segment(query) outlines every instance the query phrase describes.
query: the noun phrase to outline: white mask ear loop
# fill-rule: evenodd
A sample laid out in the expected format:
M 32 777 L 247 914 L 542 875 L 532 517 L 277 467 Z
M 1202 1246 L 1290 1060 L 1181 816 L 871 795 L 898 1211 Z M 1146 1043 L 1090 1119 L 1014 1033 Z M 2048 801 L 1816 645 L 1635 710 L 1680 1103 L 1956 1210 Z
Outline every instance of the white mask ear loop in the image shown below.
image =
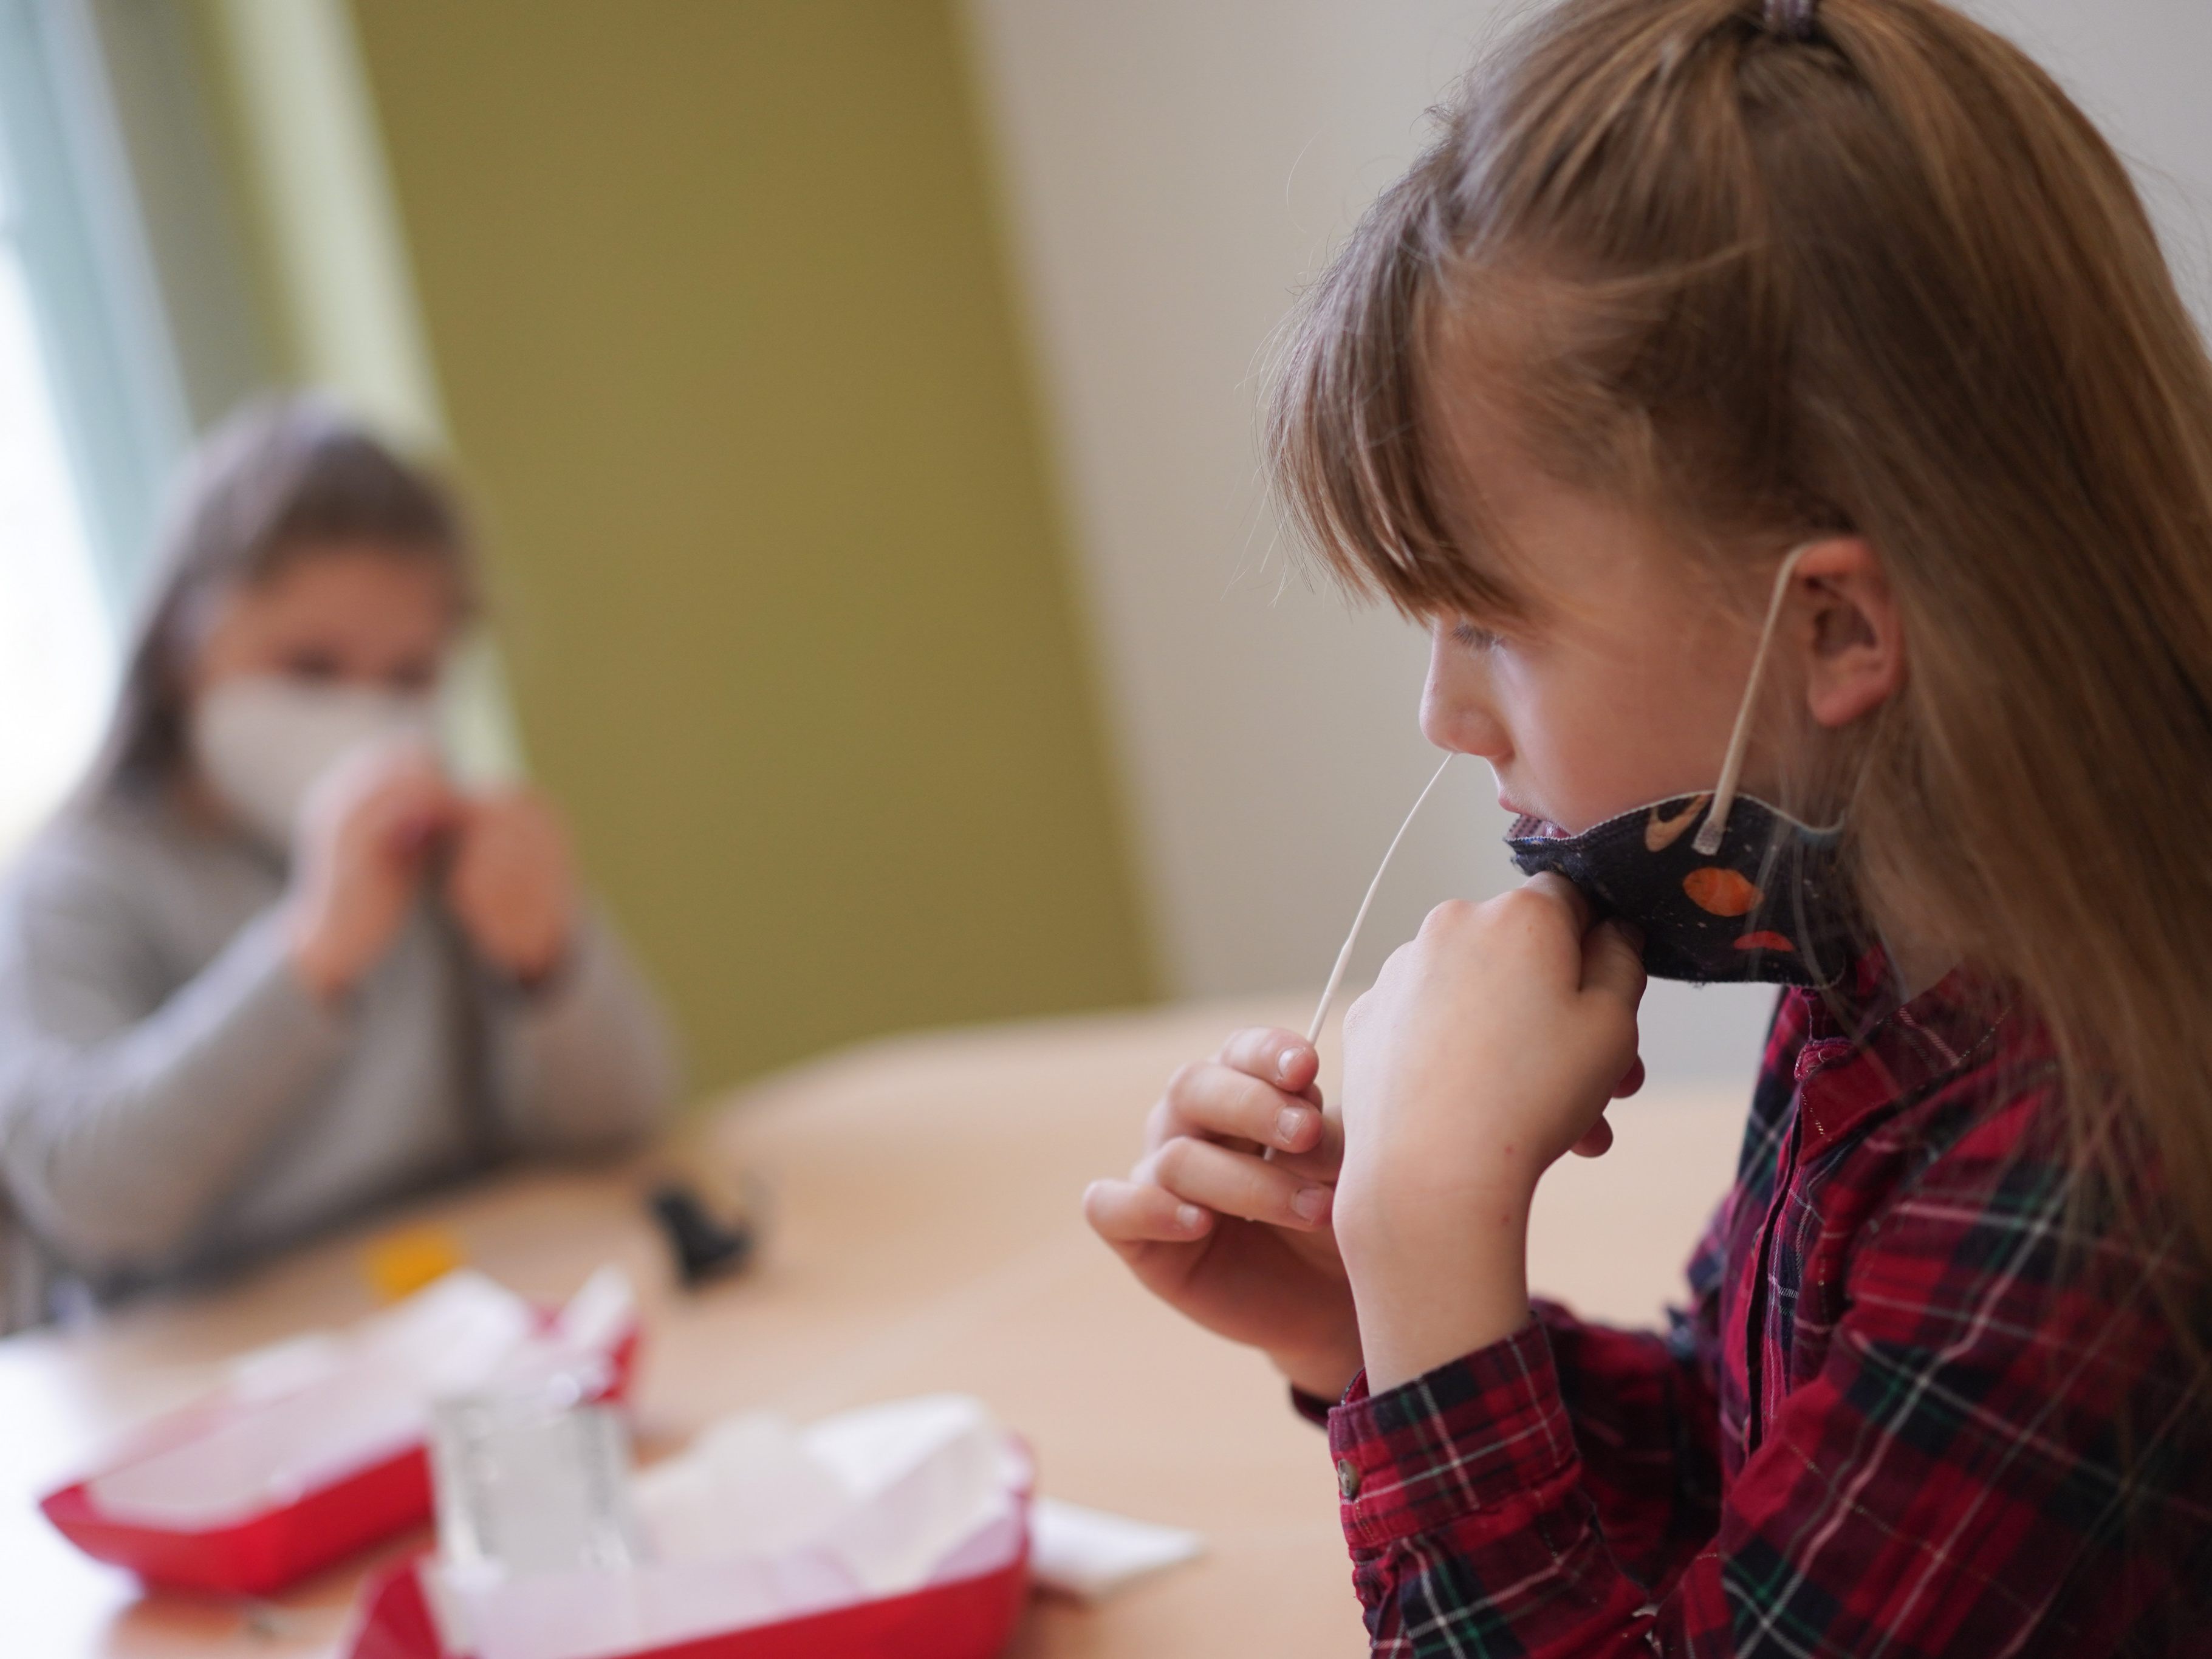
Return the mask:
M 1801 558 L 1814 544 L 1806 542 L 1786 553 L 1778 572 L 1762 630 L 1711 807 L 1692 844 L 1698 855 L 1710 858 L 1718 852 L 1739 787 L 1741 773 L 1746 758 L 1763 673 L 1794 572 Z

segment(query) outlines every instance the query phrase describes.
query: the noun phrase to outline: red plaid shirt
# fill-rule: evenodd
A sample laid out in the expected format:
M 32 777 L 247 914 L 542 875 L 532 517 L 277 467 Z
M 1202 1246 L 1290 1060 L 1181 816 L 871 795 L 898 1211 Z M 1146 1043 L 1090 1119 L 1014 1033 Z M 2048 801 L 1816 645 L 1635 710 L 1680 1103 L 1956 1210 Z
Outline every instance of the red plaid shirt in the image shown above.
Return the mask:
M 2212 1394 L 2148 1289 L 2154 1273 L 2197 1305 L 2203 1282 L 2170 1227 L 2166 1249 L 2130 1248 L 2085 1212 L 2060 1147 L 2048 1044 L 2018 1016 L 1978 1014 L 1950 981 L 1899 1010 L 1860 999 L 1856 1038 L 1817 995 L 1789 992 L 1778 1009 L 1734 1187 L 1689 1267 L 1692 1304 L 1665 1335 L 1589 1326 L 1549 1305 L 1520 1334 L 1376 1397 L 1358 1380 L 1328 1419 L 1358 1589 L 1376 1652 L 1395 1656 L 1844 1655 L 1898 1659 L 2212 1654 Z

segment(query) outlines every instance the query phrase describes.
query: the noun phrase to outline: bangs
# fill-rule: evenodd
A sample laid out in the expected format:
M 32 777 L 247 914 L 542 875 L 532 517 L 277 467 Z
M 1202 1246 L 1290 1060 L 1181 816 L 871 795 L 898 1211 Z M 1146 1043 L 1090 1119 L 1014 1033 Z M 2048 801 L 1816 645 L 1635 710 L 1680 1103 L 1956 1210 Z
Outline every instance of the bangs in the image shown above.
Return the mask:
M 1470 532 L 1486 544 L 1479 522 L 1454 535 L 1438 506 L 1451 463 L 1421 366 L 1432 356 L 1443 289 L 1458 259 L 1438 210 L 1449 158 L 1440 145 L 1374 204 L 1325 275 L 1304 296 L 1281 335 L 1265 444 L 1273 483 L 1285 517 L 1335 580 L 1358 599 L 1385 599 L 1407 617 L 1515 617 L 1523 608 L 1492 545 L 1466 545 Z
M 1721 16 L 1686 29 L 1683 9 L 1638 0 L 1567 0 L 1486 54 L 1442 115 L 1444 131 L 1369 211 L 1285 325 L 1266 435 L 1273 482 L 1285 514 L 1336 579 L 1358 597 L 1386 599 L 1407 616 L 1525 619 L 1531 607 L 1512 547 L 1486 516 L 1448 417 L 1464 394 L 1504 411 L 1528 459 L 1559 480 L 1644 506 L 1684 526 L 1722 535 L 1803 521 L 1810 506 L 1790 474 L 1789 307 L 1776 264 L 1765 179 L 1744 133 L 1739 73 L 1781 74 L 1756 23 Z M 1801 105 L 1835 78 L 1817 57 L 1797 53 L 1788 82 L 1760 95 L 1771 107 Z

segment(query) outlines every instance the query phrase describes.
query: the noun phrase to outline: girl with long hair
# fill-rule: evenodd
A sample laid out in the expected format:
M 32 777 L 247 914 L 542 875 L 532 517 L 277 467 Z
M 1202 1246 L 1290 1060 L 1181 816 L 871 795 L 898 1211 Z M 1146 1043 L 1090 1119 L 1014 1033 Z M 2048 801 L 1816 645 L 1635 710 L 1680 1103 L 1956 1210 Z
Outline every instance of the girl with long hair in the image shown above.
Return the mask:
M 2008 42 L 1935 0 L 1565 0 L 1539 13 L 1474 70 L 1431 147 L 1367 214 L 1289 330 L 1271 436 L 1287 504 L 1340 577 L 1431 629 L 1424 731 L 1494 769 L 1527 885 L 1486 903 L 1440 906 L 1346 1018 L 1342 1100 L 1324 1105 L 1311 1047 L 1291 1032 L 1246 1031 L 1170 1083 L 1131 1180 L 1096 1184 L 1088 1214 L 1147 1285 L 1202 1323 L 1267 1350 L 1328 1431 L 1346 1539 L 1377 1653 L 2001 1656 L 2203 1653 L 2212 1631 L 2212 1396 L 2206 1363 L 2212 1211 L 2212 367 L 2122 163 L 2051 79 Z M 1691 1267 L 1688 1307 L 1667 1334 L 1608 1330 L 1528 1297 L 1528 1204 L 1552 1162 L 1606 1149 L 1607 1104 L 1638 1083 L 1637 1006 L 1647 975 L 1784 984 L 1733 1186 Z
M 86 786 L 21 858 L 0 896 L 0 1192 L 9 1318 L 37 1320 L 70 1294 L 102 1299 L 231 1267 L 375 1205 L 477 1170 L 510 1152 L 586 1151 L 631 1140 L 653 1124 L 676 1086 L 665 1027 L 650 992 L 577 884 L 558 817 L 528 788 L 471 789 L 455 781 L 435 742 L 434 697 L 447 657 L 477 602 L 473 559 L 456 506 L 441 483 L 319 399 L 294 397 L 248 407 L 209 439 L 187 477 L 125 671 L 108 738 Z

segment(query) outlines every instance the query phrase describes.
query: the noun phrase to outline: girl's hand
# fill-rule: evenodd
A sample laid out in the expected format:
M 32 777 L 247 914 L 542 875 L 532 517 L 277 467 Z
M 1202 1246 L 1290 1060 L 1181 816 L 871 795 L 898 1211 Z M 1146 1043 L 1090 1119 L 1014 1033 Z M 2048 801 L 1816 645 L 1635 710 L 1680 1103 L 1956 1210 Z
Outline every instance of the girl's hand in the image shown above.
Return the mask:
M 465 801 L 459 812 L 446 891 L 447 902 L 478 954 L 493 966 L 526 985 L 541 981 L 558 967 L 568 949 L 576 907 L 575 883 L 565 834 L 553 809 L 541 796 L 526 789 L 511 789 Z
M 1319 1060 L 1310 1044 L 1287 1030 L 1253 1029 L 1232 1035 L 1214 1060 L 1178 1071 L 1147 1120 L 1146 1152 L 1127 1181 L 1098 1180 L 1085 1194 L 1085 1218 L 1153 1292 L 1213 1333 L 1264 1349 L 1289 1381 L 1312 1395 L 1334 1399 L 1361 1365 L 1357 1318 L 1328 1221 L 1342 1140 L 1335 1125 L 1326 1119 L 1316 1079 Z
M 288 909 L 291 955 L 295 969 L 314 995 L 329 1001 L 346 993 L 384 955 L 404 921 L 431 854 L 455 815 L 457 802 L 432 753 L 420 745 L 400 744 L 374 749 L 343 764 L 318 786 L 303 807 Z
M 1601 1152 L 1610 1138 L 1602 1117 L 1608 1100 L 1641 1085 L 1635 1015 L 1645 982 L 1638 938 L 1618 922 L 1592 926 L 1589 903 L 1565 879 L 1547 874 L 1485 904 L 1447 903 L 1430 914 L 1416 939 L 1391 957 L 1374 989 L 1352 1006 L 1346 1023 L 1345 1151 L 1335 1218 L 1357 1304 L 1371 1385 L 1379 1392 L 1510 1334 L 1529 1319 L 1525 1260 L 1528 1210 L 1539 1177 L 1567 1151 Z

